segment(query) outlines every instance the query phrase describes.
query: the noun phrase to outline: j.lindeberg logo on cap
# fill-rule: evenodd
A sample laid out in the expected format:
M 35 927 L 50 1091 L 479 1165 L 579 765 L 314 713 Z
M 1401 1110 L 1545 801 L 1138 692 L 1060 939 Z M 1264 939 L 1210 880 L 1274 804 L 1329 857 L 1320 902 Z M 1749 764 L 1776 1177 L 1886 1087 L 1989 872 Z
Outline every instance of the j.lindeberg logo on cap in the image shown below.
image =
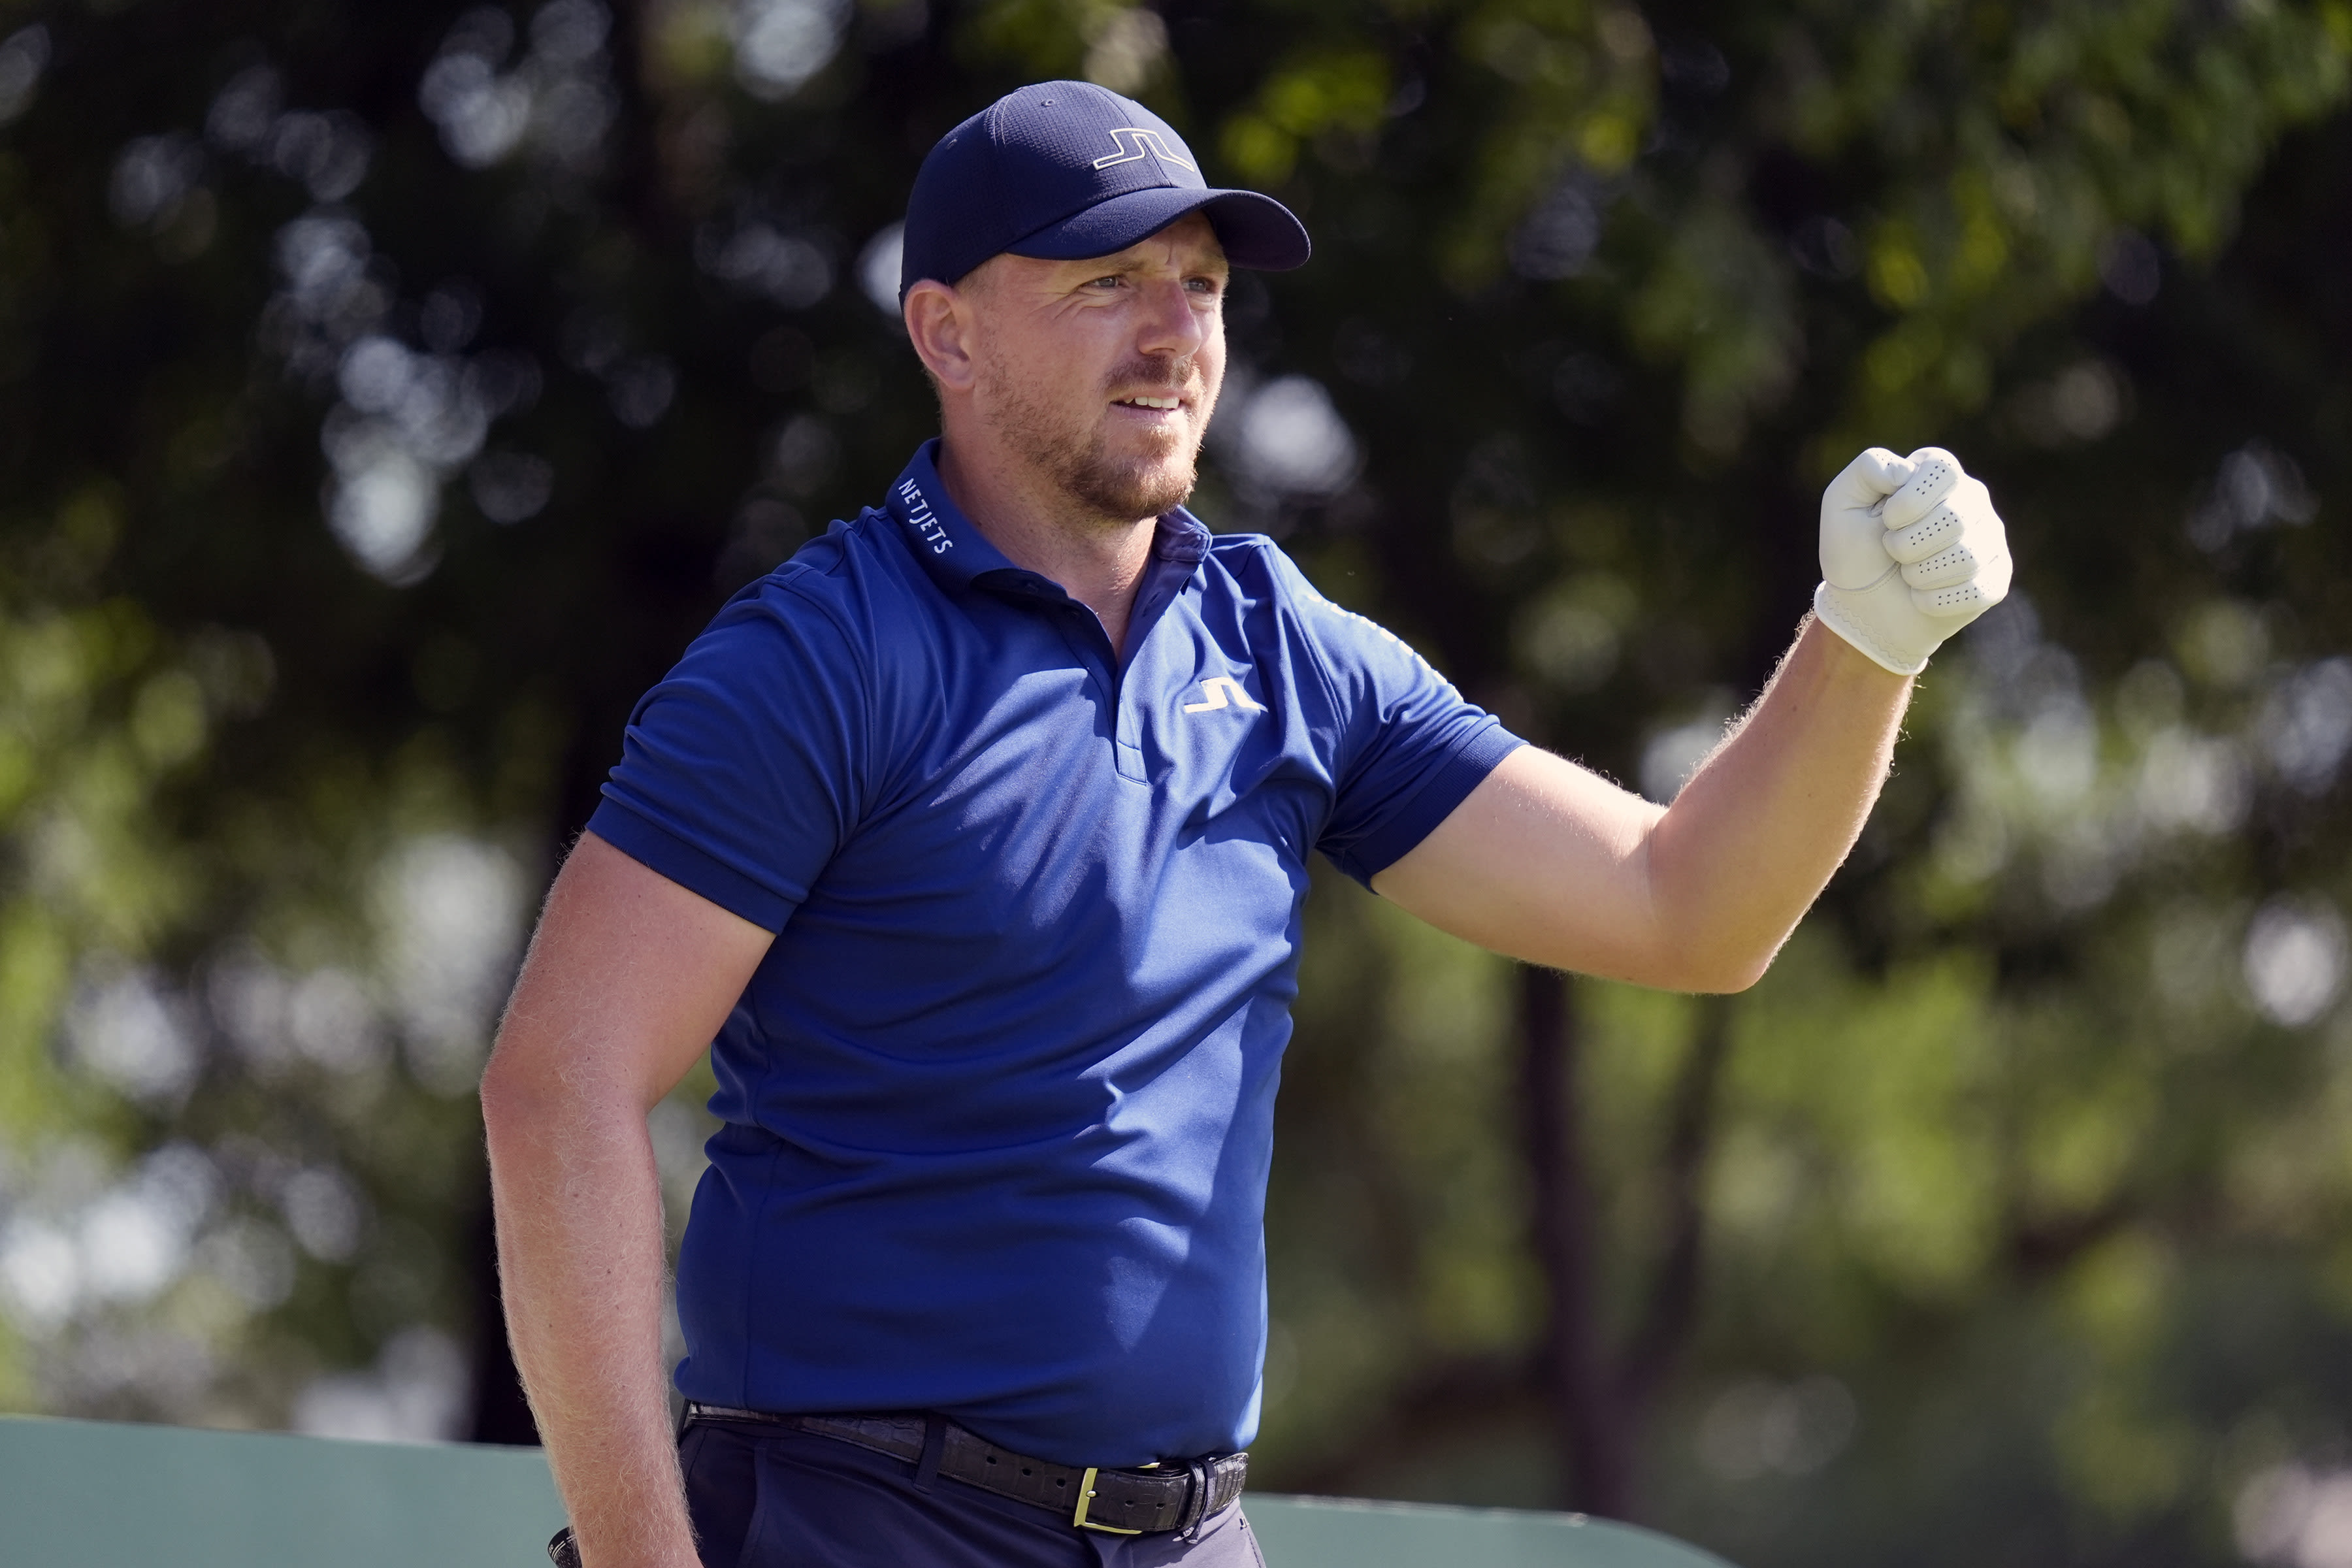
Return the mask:
M 1162 161 L 1198 174 L 1197 166 L 1174 153 L 1158 132 L 1149 128 L 1126 127 L 1114 129 L 1108 132 L 1117 150 L 1111 154 L 1094 161 L 1091 166 L 1097 171 L 1144 158 L 1148 151 Z
M 953 547 L 953 542 L 933 513 L 919 486 L 910 479 L 902 481 L 898 491 L 908 505 L 908 522 L 929 546 L 934 554 L 942 554 Z

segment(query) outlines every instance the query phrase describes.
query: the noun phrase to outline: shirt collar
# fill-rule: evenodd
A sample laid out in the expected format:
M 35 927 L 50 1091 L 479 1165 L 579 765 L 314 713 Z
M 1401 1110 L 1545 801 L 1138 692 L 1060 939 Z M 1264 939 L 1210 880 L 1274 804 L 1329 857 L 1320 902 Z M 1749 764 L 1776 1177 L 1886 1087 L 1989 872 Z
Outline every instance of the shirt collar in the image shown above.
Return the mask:
M 1207 554 L 1213 536 L 1208 527 L 1181 505 L 1158 519 L 1153 554 L 1160 560 L 1197 565 Z
M 940 443 L 936 437 L 920 446 L 891 489 L 887 507 L 910 549 L 942 588 L 959 592 L 984 572 L 1018 570 L 960 510 L 938 474 L 936 459 Z
M 887 508 L 912 552 L 942 588 L 956 593 L 992 572 L 1010 574 L 999 582 L 1046 580 L 1011 563 L 959 509 L 940 479 L 936 466 L 940 442 L 936 437 L 920 446 L 891 489 Z M 1181 506 L 1157 520 L 1153 552 L 1157 562 L 1179 563 L 1189 571 L 1206 556 L 1213 536 L 1207 526 Z

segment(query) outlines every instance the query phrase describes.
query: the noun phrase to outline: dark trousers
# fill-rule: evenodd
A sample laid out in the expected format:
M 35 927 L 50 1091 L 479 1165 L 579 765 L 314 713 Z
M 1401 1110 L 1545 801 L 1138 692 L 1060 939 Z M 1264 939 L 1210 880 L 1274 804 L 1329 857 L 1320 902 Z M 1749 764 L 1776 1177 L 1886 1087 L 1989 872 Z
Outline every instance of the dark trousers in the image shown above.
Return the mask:
M 1079 1529 L 1043 1509 L 1006 1499 L 942 1475 L 919 1486 L 916 1465 L 822 1435 L 751 1424 L 698 1420 L 686 1427 L 680 1447 L 690 1510 L 706 1568 L 1265 1568 L 1238 1504 L 1200 1523 L 1192 1541 L 1177 1532 L 1124 1537 Z

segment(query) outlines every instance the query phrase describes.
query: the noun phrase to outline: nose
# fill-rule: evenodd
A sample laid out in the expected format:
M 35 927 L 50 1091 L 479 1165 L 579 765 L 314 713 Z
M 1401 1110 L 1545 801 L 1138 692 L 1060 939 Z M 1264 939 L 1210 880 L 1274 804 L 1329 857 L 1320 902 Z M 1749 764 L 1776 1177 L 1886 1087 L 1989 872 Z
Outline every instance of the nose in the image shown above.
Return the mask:
M 1163 279 L 1151 280 L 1142 287 L 1142 303 L 1136 350 L 1149 357 L 1189 358 L 1204 347 L 1220 325 L 1215 307 L 1186 288 L 1181 279 Z

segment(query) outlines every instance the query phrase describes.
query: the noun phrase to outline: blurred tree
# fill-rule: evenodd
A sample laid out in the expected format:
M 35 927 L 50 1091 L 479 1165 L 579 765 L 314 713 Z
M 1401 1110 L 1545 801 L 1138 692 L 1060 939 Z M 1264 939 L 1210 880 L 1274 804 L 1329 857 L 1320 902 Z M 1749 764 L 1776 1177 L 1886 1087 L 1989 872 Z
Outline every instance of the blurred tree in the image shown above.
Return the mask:
M 1264 1468 L 1271 1484 L 1637 1510 L 1748 1561 L 2314 1562 L 2352 1401 L 2352 1034 L 2341 1020 L 2352 668 L 2344 647 L 2352 231 L 2347 5 L 1689 4 L 1122 5 L 1117 0 L 699 0 L 416 7 L 131 2 L 0 5 L 0 1400 L 29 1407 L 353 1432 L 527 1436 L 496 1334 L 470 1085 L 534 890 L 587 814 L 628 708 L 726 594 L 866 500 L 930 426 L 927 394 L 887 309 L 903 192 L 936 135 L 1019 80 L 1076 72 L 1151 100 L 1228 179 L 1274 188 L 1315 230 L 1317 262 L 1232 295 L 1235 364 L 1199 510 L 1282 536 L 1328 593 L 1394 626 L 1518 729 L 1666 796 L 1785 643 L 1813 581 L 1811 492 L 1856 446 L 1942 440 L 1992 479 L 2020 547 L 2021 594 L 1929 673 L 1895 781 L 1853 865 L 1764 986 L 1704 1003 L 1511 972 L 1337 884 L 1317 895 L 1270 1219 L 1276 1277 Z M 679 1213 L 703 1126 L 695 1084 L 656 1119 Z

